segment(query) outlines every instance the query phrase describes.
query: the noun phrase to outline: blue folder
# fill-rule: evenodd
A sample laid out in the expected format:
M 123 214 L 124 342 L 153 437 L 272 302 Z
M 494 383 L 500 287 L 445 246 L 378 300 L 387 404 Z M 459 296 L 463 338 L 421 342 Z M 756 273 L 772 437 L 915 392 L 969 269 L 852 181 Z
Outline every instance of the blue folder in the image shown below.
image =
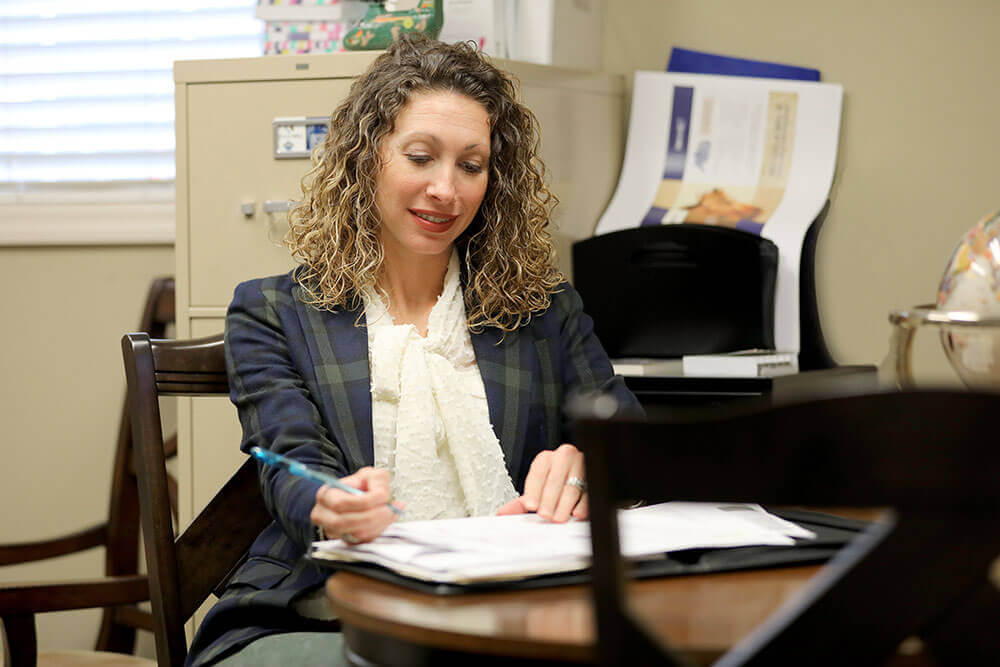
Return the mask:
M 815 69 L 776 63 L 732 57 L 675 47 L 671 51 L 667 71 L 678 73 L 710 74 L 814 81 L 820 81 L 820 71 Z

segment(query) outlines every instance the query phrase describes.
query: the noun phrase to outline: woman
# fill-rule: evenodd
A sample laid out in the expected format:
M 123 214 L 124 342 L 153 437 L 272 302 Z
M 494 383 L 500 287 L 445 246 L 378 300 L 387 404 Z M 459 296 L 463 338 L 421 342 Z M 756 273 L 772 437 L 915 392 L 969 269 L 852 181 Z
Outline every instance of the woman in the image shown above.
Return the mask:
M 386 502 L 406 507 L 406 519 L 532 512 L 554 521 L 587 517 L 582 454 L 566 440 L 563 406 L 570 391 L 601 389 L 614 393 L 624 410 L 639 410 L 636 400 L 614 373 L 574 290 L 559 276 L 547 227 L 553 198 L 543 182 L 534 117 L 516 101 L 516 85 L 467 44 L 450 45 L 405 36 L 374 62 L 331 117 L 331 130 L 303 187 L 303 202 L 291 213 L 288 243 L 301 266 L 287 275 L 251 281 L 238 286 L 226 320 L 226 344 L 232 396 L 243 426 L 242 450 L 261 445 L 341 478 L 366 493 L 353 496 L 271 468 L 261 470 L 263 496 L 274 518 L 203 625 L 191 649 L 194 664 L 251 662 L 297 650 L 332 653 L 336 635 L 307 632 L 329 616 L 321 586 L 327 574 L 302 557 L 309 543 L 320 536 L 358 542 L 374 539 L 395 519 Z

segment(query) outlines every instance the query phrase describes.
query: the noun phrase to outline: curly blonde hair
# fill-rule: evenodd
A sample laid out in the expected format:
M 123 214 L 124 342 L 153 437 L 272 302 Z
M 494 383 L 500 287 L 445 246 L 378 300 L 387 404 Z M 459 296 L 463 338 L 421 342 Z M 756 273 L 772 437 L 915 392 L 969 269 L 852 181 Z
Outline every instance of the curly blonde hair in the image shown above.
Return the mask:
M 403 35 L 352 84 L 348 95 L 332 114 L 330 129 L 302 185 L 303 198 L 289 214 L 290 229 L 284 241 L 301 266 L 294 272 L 305 302 L 320 309 L 357 308 L 364 289 L 374 287 L 384 260 L 379 234 L 380 218 L 375 203 L 376 179 L 382 167 L 379 150 L 382 140 L 394 130 L 395 120 L 412 93 L 441 90 L 460 93 L 482 104 L 488 114 L 491 140 L 487 190 L 477 215 L 456 243 L 462 262 L 463 288 L 469 328 L 476 331 L 489 326 L 510 332 L 530 320 L 532 313 L 547 309 L 554 289 L 564 279 L 556 266 L 555 251 L 548 229 L 551 211 L 558 201 L 544 183 L 545 168 L 537 154 L 539 139 L 537 119 L 518 100 L 518 85 L 511 75 L 501 72 L 469 43 L 445 44 L 419 36 Z

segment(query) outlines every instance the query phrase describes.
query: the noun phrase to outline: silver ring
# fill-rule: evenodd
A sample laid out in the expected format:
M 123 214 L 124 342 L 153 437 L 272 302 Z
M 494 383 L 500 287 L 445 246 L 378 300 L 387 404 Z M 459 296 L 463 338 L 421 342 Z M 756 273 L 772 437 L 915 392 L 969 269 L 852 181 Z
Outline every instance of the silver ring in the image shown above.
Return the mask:
M 350 545 L 354 545 L 359 543 L 360 541 L 356 538 L 349 532 L 345 532 L 341 534 L 341 539 L 346 543 Z
M 582 479 L 578 477 L 574 476 L 570 476 L 566 481 L 566 485 L 572 486 L 577 488 L 581 493 L 586 493 L 587 489 L 586 482 Z

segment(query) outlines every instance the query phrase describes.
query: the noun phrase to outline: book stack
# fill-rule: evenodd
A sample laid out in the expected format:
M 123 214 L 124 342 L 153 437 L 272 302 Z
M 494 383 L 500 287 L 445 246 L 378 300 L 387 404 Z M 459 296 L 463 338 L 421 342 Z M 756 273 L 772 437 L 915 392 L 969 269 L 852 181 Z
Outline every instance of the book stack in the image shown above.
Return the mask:
M 779 352 L 771 350 L 747 350 L 720 354 L 685 355 L 682 359 L 682 367 L 684 376 L 707 377 L 770 377 L 798 373 L 797 354 L 790 352 Z
M 683 374 L 681 358 L 617 358 L 611 360 L 614 372 L 618 375 L 629 376 L 678 376 Z
M 759 350 L 755 349 L 727 353 L 686 355 L 680 358 L 617 358 L 611 360 L 614 371 L 617 375 L 627 376 L 664 377 L 770 377 L 798 373 L 797 354 L 792 352 L 780 352 L 772 350 Z

